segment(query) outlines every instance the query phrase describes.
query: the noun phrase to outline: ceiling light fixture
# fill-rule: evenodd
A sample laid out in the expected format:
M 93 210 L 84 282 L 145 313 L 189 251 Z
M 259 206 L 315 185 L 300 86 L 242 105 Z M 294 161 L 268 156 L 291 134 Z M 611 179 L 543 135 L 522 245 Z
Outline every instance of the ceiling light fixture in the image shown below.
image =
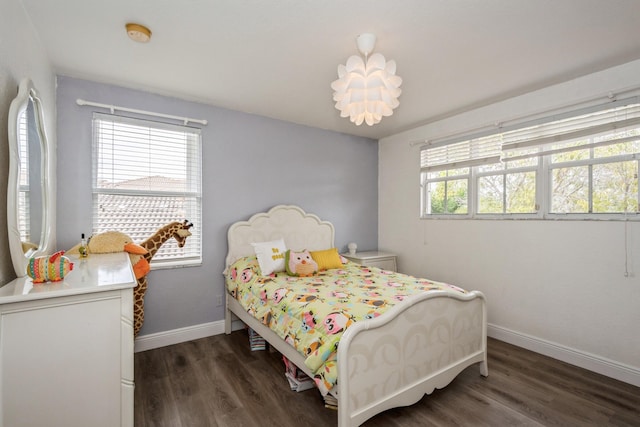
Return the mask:
M 394 110 L 399 104 L 398 98 L 401 93 L 402 78 L 396 75 L 396 64 L 394 60 L 386 61 L 382 54 L 376 53 L 368 57 L 373 50 L 376 39 L 375 34 L 365 33 L 357 36 L 357 44 L 359 51 L 365 56 L 365 62 L 360 56 L 354 55 L 348 58 L 346 65 L 339 64 L 338 69 L 338 79 L 332 82 L 331 86 L 334 91 L 333 98 L 336 102 L 335 107 L 341 111 L 340 117 L 349 117 L 351 122 L 359 126 L 364 122 L 370 126 L 379 123 L 382 117 L 392 116 Z
M 125 26 L 128 36 L 133 40 L 142 43 L 146 43 L 150 40 L 152 32 L 146 27 L 140 24 L 132 23 L 127 23 Z

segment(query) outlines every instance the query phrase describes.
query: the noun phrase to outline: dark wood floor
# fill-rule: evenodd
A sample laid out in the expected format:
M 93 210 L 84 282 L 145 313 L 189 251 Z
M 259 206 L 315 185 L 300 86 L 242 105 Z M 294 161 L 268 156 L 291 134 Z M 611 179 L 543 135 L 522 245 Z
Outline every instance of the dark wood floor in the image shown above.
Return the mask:
M 135 427 L 262 426 L 337 426 L 337 412 L 324 407 L 320 393 L 315 389 L 297 393 L 289 389 L 280 355 L 273 351 L 250 352 L 246 331 L 237 331 L 228 336 L 219 335 L 135 354 Z M 502 426 L 513 425 L 536 426 L 640 426 L 640 389 L 496 340 L 489 339 L 489 378 L 480 377 L 477 366 L 469 367 L 449 385 L 409 407 L 393 409 L 378 415 L 366 422 L 364 426 Z

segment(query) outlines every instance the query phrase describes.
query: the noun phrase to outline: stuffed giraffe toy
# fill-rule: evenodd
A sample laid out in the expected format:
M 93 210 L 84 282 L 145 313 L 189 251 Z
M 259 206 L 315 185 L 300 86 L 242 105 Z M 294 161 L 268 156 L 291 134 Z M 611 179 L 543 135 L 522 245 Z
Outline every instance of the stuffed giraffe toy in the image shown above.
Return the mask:
M 174 238 L 177 242 L 180 249 L 185 245 L 187 237 L 191 236 L 189 229 L 194 225 L 186 220 L 182 222 L 172 222 L 160 228 L 151 236 L 139 244 L 148 252 L 142 256 L 150 263 L 153 257 L 161 246 L 170 238 Z M 147 274 L 137 279 L 137 285 L 134 289 L 134 336 L 138 335 L 144 321 L 144 297 L 148 286 L 147 279 Z

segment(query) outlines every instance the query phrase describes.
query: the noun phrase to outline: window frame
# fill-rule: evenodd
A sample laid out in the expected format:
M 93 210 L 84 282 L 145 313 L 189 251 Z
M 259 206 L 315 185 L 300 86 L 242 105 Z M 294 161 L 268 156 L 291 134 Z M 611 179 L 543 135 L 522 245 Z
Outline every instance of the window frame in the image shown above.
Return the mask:
M 588 178 L 589 194 L 588 203 L 591 208 L 593 207 L 593 174 L 592 170 L 593 166 L 598 165 L 627 162 L 632 161 L 636 161 L 636 176 L 640 175 L 640 154 L 626 154 L 603 158 L 592 158 L 566 162 L 551 163 L 550 159 L 548 159 L 547 175 L 548 187 L 551 187 L 553 170 L 562 168 L 587 166 L 589 171 Z M 576 213 L 569 213 L 551 212 L 552 200 L 553 195 L 550 190 L 547 193 L 547 204 L 546 217 L 550 219 L 570 219 L 566 217 L 571 215 L 572 219 L 589 219 L 606 220 L 635 219 L 640 220 L 640 185 L 638 185 L 638 189 L 636 194 L 638 202 L 636 208 L 636 212 L 608 212 L 600 213 L 596 212 Z
M 475 171 L 475 202 L 476 209 L 473 214 L 478 218 L 491 219 L 537 219 L 542 218 L 544 212 L 540 209 L 542 193 L 541 189 L 542 161 L 538 161 L 538 164 L 534 166 L 526 166 L 509 169 L 505 168 L 500 171 Z M 511 174 L 522 173 L 535 172 L 535 183 L 534 204 L 535 212 L 519 213 L 512 213 L 508 212 L 498 213 L 482 213 L 478 211 L 480 204 L 479 179 L 485 176 L 500 175 L 504 175 L 503 188 L 506 184 L 506 175 Z M 503 193 L 503 210 L 506 210 L 506 193 Z
M 423 215 L 428 215 L 432 218 L 446 218 L 469 219 L 472 215 L 473 202 L 470 197 L 471 191 L 471 187 L 474 181 L 473 174 L 474 168 L 469 167 L 469 172 L 465 174 L 433 178 L 428 178 L 429 172 L 425 171 L 421 172 L 421 209 L 423 209 L 424 204 L 429 196 L 428 188 L 430 183 L 445 182 L 445 190 L 447 187 L 447 182 L 456 181 L 463 179 L 467 179 L 467 212 L 458 214 L 452 213 L 447 213 L 425 214 Z

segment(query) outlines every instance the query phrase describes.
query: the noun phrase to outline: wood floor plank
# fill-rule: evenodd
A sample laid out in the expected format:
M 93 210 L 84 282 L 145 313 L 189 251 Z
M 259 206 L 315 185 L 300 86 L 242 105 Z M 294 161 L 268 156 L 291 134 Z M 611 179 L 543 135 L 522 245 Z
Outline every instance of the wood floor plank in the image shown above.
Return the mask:
M 569 424 L 570 419 L 561 412 L 552 411 L 549 407 L 553 394 L 546 390 L 543 394 L 534 383 L 528 384 L 499 371 L 497 368 L 490 371 L 490 380 L 483 383 L 469 383 L 469 389 L 483 394 L 511 409 L 534 421 L 546 426 L 565 426 Z
M 519 396 L 525 400 L 518 403 L 512 402 L 533 417 L 542 421 L 547 425 L 565 426 L 571 423 L 605 425 L 609 424 L 610 418 L 618 415 L 620 411 L 637 414 L 638 394 L 638 388 L 568 364 L 512 346 L 504 353 L 499 351 L 500 348 L 506 349 L 508 344 L 494 341 L 493 360 L 498 361 L 492 370 L 492 383 L 505 398 Z M 499 375 L 506 375 L 505 381 L 500 385 Z M 535 398 L 536 390 L 546 396 Z M 531 390 L 520 391 L 524 387 L 529 387 Z M 492 390 L 490 385 L 486 391 Z M 631 393 L 634 388 L 637 393 Z M 635 423 L 640 425 L 640 420 Z
M 194 365 L 194 369 L 199 380 L 205 382 L 208 386 L 203 388 L 203 394 L 211 409 L 216 415 L 222 412 L 231 412 L 242 408 L 243 404 L 242 400 L 235 391 L 227 379 L 228 372 L 224 371 L 220 364 L 216 363 L 215 359 L 198 361 Z
M 229 335 L 219 335 L 135 354 L 135 427 L 251 427 L 274 425 L 285 427 L 337 425 L 337 412 L 326 408 L 318 391 L 314 389 L 298 393 L 290 389 L 285 377 L 281 355 L 273 350 L 251 351 L 246 331 L 237 331 Z M 489 339 L 489 378 L 481 377 L 477 366 L 468 367 L 450 385 L 423 398 L 412 406 L 387 410 L 365 422 L 364 427 L 450 426 L 455 425 L 494 426 L 510 425 L 527 426 L 640 426 L 640 388 L 632 386 L 496 340 Z
M 141 381 L 137 383 L 134 397 L 137 410 L 134 410 L 134 425 L 139 426 L 183 427 L 181 420 L 182 416 L 178 410 L 172 391 L 172 386 L 168 378 L 161 378 L 149 382 Z

